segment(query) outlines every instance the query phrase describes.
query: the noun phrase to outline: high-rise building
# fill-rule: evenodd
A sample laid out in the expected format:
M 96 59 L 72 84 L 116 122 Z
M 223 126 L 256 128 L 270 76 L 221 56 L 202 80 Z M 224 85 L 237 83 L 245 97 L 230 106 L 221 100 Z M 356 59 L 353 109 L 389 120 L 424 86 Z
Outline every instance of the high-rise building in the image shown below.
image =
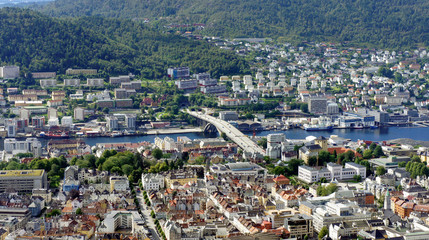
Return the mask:
M 167 72 L 168 76 L 168 77 L 176 79 L 189 78 L 190 76 L 190 72 L 189 67 L 177 67 L 173 68 L 168 68 Z
M 126 114 L 125 117 L 125 124 L 128 130 L 129 129 L 135 129 L 136 127 L 136 115 L 132 114 Z
M 322 97 L 313 97 L 308 99 L 308 109 L 310 113 L 317 114 L 326 114 L 327 110 L 327 99 Z
M 74 119 L 82 121 L 86 118 L 85 117 L 84 111 L 86 111 L 82 108 L 78 107 L 74 109 Z

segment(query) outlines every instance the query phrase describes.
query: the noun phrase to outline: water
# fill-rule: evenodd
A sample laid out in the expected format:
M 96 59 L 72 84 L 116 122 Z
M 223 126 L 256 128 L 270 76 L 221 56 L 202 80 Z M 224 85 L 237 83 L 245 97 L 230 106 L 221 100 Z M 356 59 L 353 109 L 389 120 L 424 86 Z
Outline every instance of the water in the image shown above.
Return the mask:
M 138 136 L 134 136 L 114 137 L 116 138 L 108 137 L 107 137 L 85 138 L 85 143 L 91 146 L 93 146 L 97 144 L 97 143 L 128 142 L 134 143 L 139 142 L 147 141 L 148 142 L 153 143 L 155 138 L 157 137 L 164 138 L 168 136 L 169 137 L 173 138 L 175 140 L 180 136 L 185 136 L 193 140 L 193 139 L 210 138 L 214 138 L 218 136 L 218 134 L 196 133 L 180 133 L 176 134 L 164 134 L 152 135 Z
M 265 131 L 256 133 L 256 136 L 265 136 L 272 133 L 284 133 L 287 139 L 303 139 L 308 136 L 321 136 L 328 137 L 331 135 L 337 135 L 341 137 L 355 141 L 359 140 L 380 141 L 396 139 L 401 138 L 407 138 L 424 141 L 429 141 L 429 127 L 385 127 L 387 128 L 371 129 L 334 129 L 330 131 L 307 131 L 300 129 L 292 129 L 284 131 Z
M 309 136 L 321 136 L 328 137 L 331 135 L 336 135 L 354 141 L 360 140 L 379 141 L 390 140 L 400 138 L 407 138 L 424 141 L 429 141 L 429 127 L 422 128 L 418 127 L 388 127 L 390 128 L 370 129 L 336 129 L 329 131 L 310 131 L 310 132 L 300 129 L 292 129 L 284 131 L 267 131 L 257 132 L 255 136 L 266 136 L 273 133 L 284 133 L 287 139 L 303 139 Z M 129 142 L 133 143 L 146 141 L 152 143 L 153 143 L 156 136 L 163 138 L 168 136 L 176 140 L 180 136 L 185 136 L 191 139 L 211 138 L 218 137 L 220 134 L 190 133 L 164 134 L 140 136 L 128 136 L 112 138 L 108 137 L 84 138 L 85 142 L 90 146 L 94 146 L 98 143 Z M 49 139 L 40 139 L 45 148 Z M 3 140 L 0 140 L 0 150 L 4 150 Z M 246 133 L 250 136 L 254 133 Z
M 429 128 L 405 127 L 388 127 L 390 128 L 368 129 L 336 129 L 329 131 L 307 131 L 300 129 L 292 129 L 284 131 L 267 131 L 257 132 L 255 136 L 266 136 L 273 133 L 284 133 L 288 139 L 303 139 L 309 136 L 323 136 L 328 137 L 331 135 L 336 135 L 354 141 L 360 140 L 379 141 L 390 140 L 400 138 L 407 138 L 424 141 L 429 141 Z M 112 138 L 108 137 L 86 138 L 85 141 L 88 145 L 93 146 L 99 143 L 124 142 L 140 142 L 145 141 L 153 143 L 156 136 L 163 138 L 167 136 L 175 139 L 179 136 L 185 136 L 191 139 L 211 138 L 219 136 L 218 134 L 188 133 L 180 134 L 163 134 L 157 135 L 135 136 L 131 136 Z M 250 136 L 254 133 L 246 133 Z

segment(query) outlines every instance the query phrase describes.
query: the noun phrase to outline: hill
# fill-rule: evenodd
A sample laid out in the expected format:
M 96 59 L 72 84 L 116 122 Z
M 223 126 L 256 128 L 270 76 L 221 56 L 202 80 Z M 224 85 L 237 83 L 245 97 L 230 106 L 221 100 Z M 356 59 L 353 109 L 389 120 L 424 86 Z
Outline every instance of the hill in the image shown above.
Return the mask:
M 202 41 L 194 41 L 172 34 L 165 34 L 130 20 L 108 19 L 97 17 L 89 17 L 66 19 L 55 19 L 33 11 L 14 8 L 2 8 L 0 12 L 0 45 L 2 49 L 0 53 L 0 62 L 8 64 L 16 64 L 29 71 L 63 71 L 68 68 L 95 68 L 107 73 L 120 74 L 129 73 L 140 74 L 148 78 L 159 78 L 166 75 L 166 69 L 170 66 L 188 66 L 195 72 L 209 71 L 214 75 L 242 73 L 248 67 L 245 61 L 237 57 L 234 53 L 218 49 Z
M 425 0 L 321 0 L 250 0 L 243 1 L 231 0 L 95 0 L 57 0 L 41 8 L 42 12 L 55 16 L 89 16 L 96 15 L 109 17 L 130 18 L 158 18 L 162 24 L 175 23 L 205 23 L 206 27 L 202 32 L 214 35 L 229 37 L 284 37 L 288 40 L 303 40 L 346 41 L 393 48 L 400 46 L 409 46 L 419 44 L 429 45 L 429 1 Z

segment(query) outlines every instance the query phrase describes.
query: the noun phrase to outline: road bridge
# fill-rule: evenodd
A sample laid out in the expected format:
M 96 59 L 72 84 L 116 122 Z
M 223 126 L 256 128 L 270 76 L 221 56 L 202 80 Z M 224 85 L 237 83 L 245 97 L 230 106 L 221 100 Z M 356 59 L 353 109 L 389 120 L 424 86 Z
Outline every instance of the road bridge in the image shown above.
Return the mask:
M 216 127 L 218 131 L 226 134 L 226 136 L 234 142 L 241 148 L 246 152 L 250 153 L 253 155 L 265 156 L 265 151 L 251 139 L 229 123 L 220 119 L 214 117 L 203 113 L 202 112 L 198 112 L 187 110 L 187 113 L 196 118 L 207 122 L 211 124 Z

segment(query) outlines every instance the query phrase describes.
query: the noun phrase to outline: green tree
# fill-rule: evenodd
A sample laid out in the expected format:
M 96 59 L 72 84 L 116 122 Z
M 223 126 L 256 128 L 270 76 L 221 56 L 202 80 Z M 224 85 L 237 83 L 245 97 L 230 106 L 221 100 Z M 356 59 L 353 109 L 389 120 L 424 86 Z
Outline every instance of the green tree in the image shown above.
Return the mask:
M 161 150 L 157 148 L 152 151 L 152 156 L 156 159 L 158 160 L 161 159 L 163 153 L 162 150 Z
M 353 178 L 356 182 L 361 182 L 362 181 L 362 177 L 359 175 L 354 175 Z
M 318 235 L 318 238 L 321 239 L 330 233 L 329 232 L 329 231 L 327 227 L 325 226 L 323 226 Z
M 80 208 L 78 208 L 75 213 L 78 215 L 82 215 L 83 213 L 82 209 Z
M 262 138 L 258 141 L 258 145 L 264 148 L 265 150 L 267 147 L 267 142 L 268 144 L 267 139 L 268 138 Z
M 377 145 L 374 150 L 373 153 L 374 157 L 379 157 L 384 155 L 383 150 L 382 152 L 382 147 L 379 145 Z
M 384 175 L 386 173 L 386 169 L 384 167 L 380 166 L 379 165 L 376 169 L 376 175 L 379 176 Z
M 363 154 L 363 158 L 366 159 L 370 159 L 372 156 L 372 150 L 368 149 L 366 149 Z

